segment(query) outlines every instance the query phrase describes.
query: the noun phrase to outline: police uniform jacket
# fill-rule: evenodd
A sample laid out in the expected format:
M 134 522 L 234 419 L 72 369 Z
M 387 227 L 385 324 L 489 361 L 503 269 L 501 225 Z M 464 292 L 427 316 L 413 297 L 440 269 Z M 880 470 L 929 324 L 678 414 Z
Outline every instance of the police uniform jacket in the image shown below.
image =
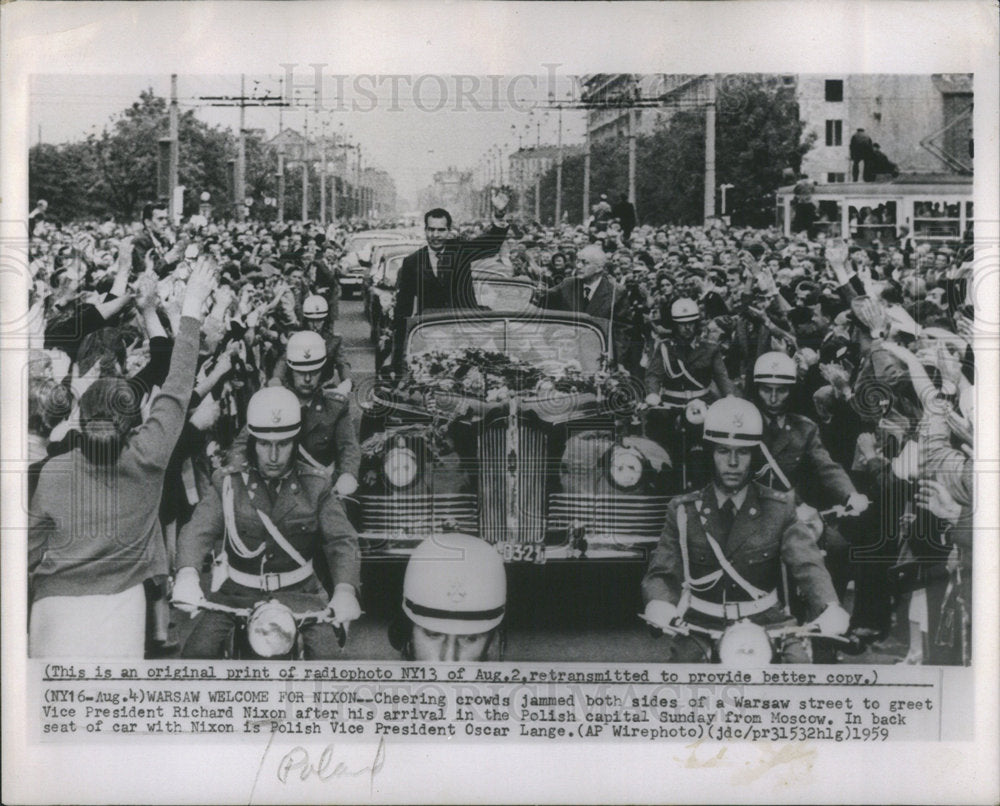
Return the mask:
M 267 530 L 257 513 L 257 509 L 266 514 L 289 543 L 308 561 L 322 551 L 330 570 L 333 585 L 347 583 L 360 590 L 360 563 L 357 536 L 332 489 L 330 480 L 320 471 L 298 462 L 281 481 L 277 494 L 272 496 L 265 479 L 248 463 L 229 465 L 213 475 L 212 488 L 197 506 L 191 519 L 182 529 L 178 539 L 178 567 L 200 567 L 206 554 L 213 549 L 225 533 L 222 496 L 224 478 L 230 476 L 232 485 L 236 530 L 241 540 L 252 553 L 263 544 L 267 546 L 259 556 L 248 559 L 237 556 L 226 543 L 229 566 L 246 574 L 285 573 L 299 569 L 297 561 L 286 553 Z M 314 576 L 309 579 L 318 584 Z
M 720 565 L 705 535 L 709 533 L 716 539 L 729 563 L 747 582 L 765 592 L 781 590 L 781 561 L 787 565 L 790 582 L 794 582 L 806 598 L 813 616 L 819 615 L 827 604 L 838 600 L 814 534 L 809 527 L 797 520 L 793 496 L 750 482 L 742 507 L 736 512 L 731 532 L 723 538 L 714 485 L 674 498 L 669 504 L 662 534 L 642 582 L 643 601 L 660 600 L 678 604 L 685 578 L 679 536 L 677 513 L 682 506 L 687 514 L 687 544 L 691 578 L 697 579 L 718 570 Z M 709 589 L 692 594 L 703 600 L 714 603 L 748 601 L 752 597 L 724 573 Z
M 350 409 L 349 398 L 333 390 L 321 389 L 305 400 L 300 399 L 302 406 L 302 426 L 299 437 L 299 443 L 319 463 L 328 466 L 335 461 L 335 476 L 346 472 L 358 478 L 361 456 L 359 443 Z
M 856 489 L 843 467 L 832 459 L 823 444 L 816 423 L 802 415 L 788 413 L 784 417 L 784 425 L 770 424 L 765 420 L 763 440 L 781 470 L 807 503 L 818 503 L 823 506 L 843 503 Z
M 658 394 L 663 390 L 678 392 L 694 392 L 708 388 L 714 379 L 721 397 L 735 393 L 725 365 L 721 347 L 717 342 L 707 339 L 697 338 L 687 345 L 672 339 L 655 342 L 654 349 L 647 368 L 645 380 L 647 392 Z M 671 367 L 665 367 L 662 346 L 666 348 Z M 682 366 L 691 378 L 679 370 Z
M 349 399 L 335 390 L 320 388 L 307 399 L 299 398 L 301 406 L 302 426 L 298 437 L 299 443 L 311 457 L 324 466 L 334 465 L 333 479 L 344 473 L 349 473 L 358 479 L 361 455 L 358 437 L 351 413 Z M 245 460 L 248 437 L 248 431 L 245 425 L 229 450 L 230 457 L 241 462 Z

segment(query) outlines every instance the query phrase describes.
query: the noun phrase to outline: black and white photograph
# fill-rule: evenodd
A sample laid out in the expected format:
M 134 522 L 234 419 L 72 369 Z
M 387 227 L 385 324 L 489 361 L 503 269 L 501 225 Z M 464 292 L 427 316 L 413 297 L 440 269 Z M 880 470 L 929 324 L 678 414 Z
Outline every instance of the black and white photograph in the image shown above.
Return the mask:
M 995 745 L 996 601 L 997 95 L 994 18 L 969 55 L 860 58 L 847 3 L 823 16 L 852 49 L 843 57 L 759 54 L 760 39 L 795 35 L 777 2 L 749 30 L 736 30 L 737 4 L 476 4 L 420 4 L 425 16 L 389 5 L 262 3 L 225 43 L 250 46 L 290 8 L 286 37 L 268 37 L 268 55 L 210 52 L 203 32 L 192 59 L 117 54 L 131 24 L 109 12 L 110 52 L 68 66 L 83 40 L 19 70 L 4 160 L 18 166 L 17 207 L 4 203 L 4 664 L 26 676 L 15 697 L 23 724 L 17 764 L 32 766 L 31 744 L 64 760 L 121 746 L 154 768 L 162 741 L 236 760 L 245 783 L 193 787 L 153 789 L 112 760 L 127 786 L 79 790 L 19 783 L 10 802 L 89 802 L 411 800 L 793 801 L 819 799 L 842 753 L 891 752 L 909 742 Z M 613 58 L 598 44 L 610 19 L 636 31 L 629 10 L 660 21 L 672 42 L 681 30 L 725 31 L 749 54 Z M 450 15 L 446 40 L 472 39 L 517 55 L 398 60 L 408 18 L 430 31 L 429 14 Z M 665 758 L 689 779 L 677 791 L 588 780 L 628 754 Z M 907 781 L 852 782 L 844 797 L 873 802 L 946 797 L 906 760 Z M 451 778 L 501 746 L 511 765 L 530 755 L 531 773 L 510 791 Z M 370 32 L 371 49 L 323 61 L 314 36 L 298 49 L 293 36 L 310 22 Z M 171 18 L 167 2 L 144 4 L 167 27 L 148 42 L 240 16 L 236 4 L 203 4 Z M 449 748 L 454 766 L 428 788 L 400 786 L 424 747 Z M 570 59 L 546 56 L 538 37 L 561 18 L 586 35 Z M 904 4 L 871 4 L 920 42 L 934 43 L 934 27 Z M 579 781 L 530 786 L 554 750 L 579 764 Z M 981 777 L 952 781 L 956 801 L 995 801 L 996 772 Z M 988 3 L 934 3 L 933 19 L 953 7 L 988 12 Z M 727 784 L 704 789 L 713 768 Z

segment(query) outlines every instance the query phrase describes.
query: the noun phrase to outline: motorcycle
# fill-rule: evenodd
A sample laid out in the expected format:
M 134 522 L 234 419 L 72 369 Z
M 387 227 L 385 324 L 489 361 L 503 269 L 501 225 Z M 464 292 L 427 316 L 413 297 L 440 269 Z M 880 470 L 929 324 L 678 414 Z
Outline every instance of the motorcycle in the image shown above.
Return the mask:
M 742 619 L 729 624 L 724 629 L 715 629 L 687 622 L 681 617 L 675 618 L 666 629 L 654 623 L 643 614 L 637 614 L 659 634 L 692 637 L 703 652 L 706 662 L 735 666 L 742 668 L 759 668 L 780 662 L 784 651 L 791 642 L 807 639 L 807 645 L 811 651 L 813 642 L 849 643 L 849 639 L 840 635 L 820 632 L 814 624 L 791 624 L 759 625 L 748 619 Z
M 226 659 L 304 659 L 304 643 L 301 633 L 302 628 L 313 624 L 326 623 L 332 624 L 341 649 L 346 643 L 347 631 L 344 625 L 336 621 L 329 610 L 297 612 L 275 599 L 259 601 L 249 608 L 237 608 L 205 600 L 195 603 L 183 603 L 193 608 L 221 612 L 235 617 L 236 625 L 227 650 Z

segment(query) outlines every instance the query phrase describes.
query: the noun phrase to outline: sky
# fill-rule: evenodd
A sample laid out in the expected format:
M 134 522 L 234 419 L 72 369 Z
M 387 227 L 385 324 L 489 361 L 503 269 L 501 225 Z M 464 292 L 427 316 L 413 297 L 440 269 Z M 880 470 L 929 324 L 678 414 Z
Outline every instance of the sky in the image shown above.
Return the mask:
M 451 167 L 484 171 L 487 152 L 498 147 L 505 156 L 520 146 L 557 143 L 559 111 L 546 108 L 550 91 L 557 100 L 569 100 L 579 91 L 576 79 L 556 74 L 491 77 L 467 75 L 365 75 L 337 76 L 302 64 L 280 74 L 245 76 L 246 96 L 286 98 L 294 107 L 246 108 L 246 128 L 264 129 L 268 137 L 277 134 L 280 126 L 313 132 L 322 127 L 361 143 L 364 163 L 388 171 L 395 181 L 399 195 L 407 205 L 414 205 L 419 190 L 432 182 L 433 172 Z M 166 98 L 170 92 L 169 74 L 148 75 L 37 75 L 32 77 L 29 110 L 31 142 L 65 143 L 98 133 L 147 88 Z M 207 123 L 237 129 L 239 119 L 238 107 L 212 107 L 205 96 L 240 96 L 240 75 L 178 75 L 178 99 L 182 110 L 195 109 L 198 117 Z M 563 144 L 582 143 L 585 123 L 582 109 L 567 109 L 562 112 Z

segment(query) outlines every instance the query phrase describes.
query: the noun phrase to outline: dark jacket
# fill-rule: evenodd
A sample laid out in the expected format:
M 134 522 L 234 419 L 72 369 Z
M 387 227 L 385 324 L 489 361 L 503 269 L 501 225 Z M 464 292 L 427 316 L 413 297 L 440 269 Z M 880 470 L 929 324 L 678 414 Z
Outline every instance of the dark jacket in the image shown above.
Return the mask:
M 166 558 L 158 517 L 160 495 L 166 468 L 185 421 L 194 380 L 199 341 L 199 322 L 183 316 L 171 358 L 170 371 L 162 389 L 153 402 L 148 420 L 133 432 L 117 463 L 105 468 L 91 464 L 78 448 L 46 462 L 30 505 L 28 554 L 35 599 L 55 595 L 87 595 L 120 593 L 154 575 L 167 573 Z
M 705 536 L 706 531 L 719 541 L 723 554 L 737 572 L 747 581 L 763 591 L 777 590 L 781 584 L 781 562 L 788 567 L 790 577 L 806 598 L 813 616 L 819 615 L 829 603 L 838 600 L 812 529 L 797 520 L 793 496 L 768 489 L 751 482 L 745 501 L 736 515 L 728 538 L 722 538 L 718 505 L 712 483 L 702 490 L 674 498 L 669 505 L 663 531 L 642 583 L 643 601 L 660 600 L 675 604 L 679 602 L 684 576 L 677 517 L 678 508 L 684 507 L 687 515 L 687 543 L 691 577 L 697 579 L 718 570 L 720 565 Z M 748 601 L 750 596 L 724 573 L 710 588 L 696 592 L 697 597 L 710 602 Z
M 486 234 L 468 241 L 447 240 L 438 257 L 437 277 L 432 270 L 429 253 L 429 247 L 425 246 L 406 257 L 403 261 L 397 278 L 394 320 L 395 328 L 394 360 L 393 365 L 397 372 L 402 372 L 403 348 L 407 319 L 431 309 L 477 308 L 470 264 L 476 260 L 496 255 L 507 235 L 507 228 L 493 226 Z

